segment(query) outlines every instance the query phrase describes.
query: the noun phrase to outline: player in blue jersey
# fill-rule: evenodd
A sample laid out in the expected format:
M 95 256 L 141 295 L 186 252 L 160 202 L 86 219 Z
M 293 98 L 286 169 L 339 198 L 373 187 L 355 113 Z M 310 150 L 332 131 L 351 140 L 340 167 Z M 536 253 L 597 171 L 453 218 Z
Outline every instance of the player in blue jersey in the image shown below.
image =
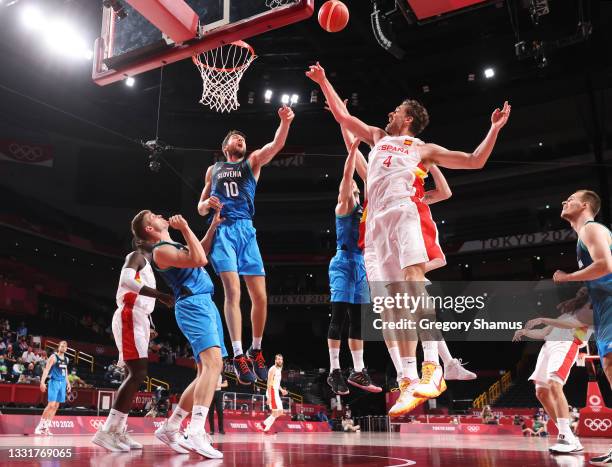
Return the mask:
M 65 403 L 66 394 L 72 391 L 67 377 L 69 360 L 65 353 L 67 349 L 67 341 L 61 341 L 58 346 L 57 351 L 52 354 L 48 359 L 40 381 L 40 388 L 41 392 L 48 392 L 48 403 L 36 428 L 34 433 L 38 435 L 51 435 L 49 428 L 52 419 L 56 413 L 61 403 Z M 48 376 L 49 378 L 48 385 L 44 384 Z
M 173 216 L 168 220 L 150 211 L 142 211 L 132 221 L 132 230 L 138 238 L 154 243 L 152 265 L 162 276 L 173 292 L 175 300 L 175 313 L 177 324 L 191 345 L 197 365 L 197 376 L 182 394 L 178 407 L 171 419 L 156 431 L 156 436 L 176 451 L 187 453 L 186 449 L 194 451 L 208 458 L 222 458 L 223 454 L 212 447 L 211 443 L 205 432 L 205 423 L 210 405 L 223 364 L 222 358 L 227 355 L 223 341 L 223 329 L 219 312 L 212 299 L 214 286 L 204 267 L 208 262 L 205 250 L 209 249 L 217 226 L 223 219 L 217 214 L 203 240 L 199 241 L 185 220 L 179 215 Z M 190 426 L 186 438 L 178 437 L 180 422 L 190 412 L 192 413 Z M 181 232 L 187 246 L 174 242 L 168 232 L 170 227 Z
M 258 379 L 266 381 L 268 371 L 261 347 L 267 314 L 267 302 L 264 266 L 256 239 L 256 232 L 253 224 L 255 191 L 262 167 L 269 163 L 284 147 L 294 114 L 291 108 L 284 106 L 277 111 L 281 121 L 273 141 L 247 155 L 245 135 L 235 130 L 229 132 L 223 141 L 222 149 L 227 161 L 217 163 L 209 167 L 206 173 L 205 184 L 198 206 L 198 212 L 204 217 L 212 211 L 219 211 L 226 220 L 219 228 L 214 240 L 210 259 L 214 269 L 221 278 L 225 292 L 224 312 L 232 344 L 234 370 L 241 384 L 251 384 Z M 252 344 L 245 356 L 242 345 L 242 317 L 240 307 L 240 276 L 244 277 L 251 301 Z M 248 365 L 253 362 L 253 369 Z
M 358 149 L 360 141 L 351 137 L 343 130 L 343 135 L 350 148 L 344 167 L 335 213 L 337 245 L 336 253 L 329 264 L 329 274 L 332 312 L 328 332 L 328 344 L 330 359 L 330 372 L 327 381 L 335 394 L 345 395 L 349 393 L 341 371 L 339 357 L 342 331 L 345 320 L 348 319 L 348 342 L 353 360 L 353 369 L 347 381 L 352 385 L 371 392 L 381 392 L 381 388 L 373 385 L 365 367 L 363 357 L 363 344 L 361 328 L 361 307 L 370 302 L 370 298 L 363 253 L 358 245 L 359 226 L 363 211 L 360 201 L 360 191 L 353 177 L 357 165 L 358 171 L 363 180 L 367 169 L 365 160 Z
M 570 223 L 578 236 L 577 249 L 578 271 L 567 273 L 559 270 L 554 273 L 553 280 L 558 283 L 565 282 L 584 281 L 588 289 L 593 311 L 594 334 L 605 374 L 612 388 L 612 232 L 604 225 L 593 221 L 601 206 L 601 199 L 595 192 L 588 190 L 579 190 L 571 195 L 562 203 L 563 207 L 561 217 Z M 591 463 L 597 465 L 612 465 L 612 448 L 607 454 L 591 459 Z

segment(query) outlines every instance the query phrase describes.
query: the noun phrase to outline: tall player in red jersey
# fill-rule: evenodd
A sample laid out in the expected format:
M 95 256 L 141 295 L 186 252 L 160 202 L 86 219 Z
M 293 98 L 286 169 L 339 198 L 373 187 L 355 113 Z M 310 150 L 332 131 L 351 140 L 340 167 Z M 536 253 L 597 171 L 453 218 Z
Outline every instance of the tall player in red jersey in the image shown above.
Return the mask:
M 388 115 L 389 122 L 385 129 L 370 126 L 350 114 L 326 77 L 323 67 L 318 63 L 309 68 L 306 75 L 320 86 L 336 120 L 357 137 L 372 147 L 368 163 L 368 215 L 366 221 L 366 245 L 371 244 L 374 249 L 375 261 L 365 259 L 369 277 L 371 269 L 378 269 L 378 275 L 385 283 L 388 293 L 405 293 L 413 297 L 428 297 L 425 288 L 425 266 L 428 261 L 426 246 L 421 233 L 418 208 L 412 199 L 415 191 L 413 186 L 417 165 L 422 162 L 427 168 L 434 164 L 453 169 L 479 169 L 485 165 L 492 152 L 499 133 L 508 120 L 511 109 L 506 101 L 502 109 L 496 109 L 491 116 L 491 127 L 480 145 L 471 153 L 450 150 L 434 144 L 422 142 L 415 137 L 430 123 L 428 113 L 421 104 L 413 100 L 405 100 Z M 419 332 L 424 351 L 424 358 L 421 382 L 411 389 L 415 397 L 435 398 L 446 388 L 438 354 L 439 332 L 420 328 Z M 418 319 L 435 320 L 435 310 L 422 305 L 428 300 L 421 300 L 415 311 Z M 400 339 L 401 356 L 408 355 L 411 337 Z M 414 317 L 408 310 L 388 310 L 400 312 L 400 316 L 413 321 Z M 404 388 L 403 394 L 411 388 Z

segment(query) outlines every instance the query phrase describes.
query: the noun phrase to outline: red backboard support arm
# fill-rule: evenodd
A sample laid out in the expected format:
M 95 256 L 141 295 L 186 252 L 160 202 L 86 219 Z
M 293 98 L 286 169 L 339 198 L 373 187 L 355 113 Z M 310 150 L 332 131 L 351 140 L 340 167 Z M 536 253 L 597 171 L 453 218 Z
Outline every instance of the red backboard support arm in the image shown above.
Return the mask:
M 181 43 L 187 41 L 196 37 L 199 19 L 198 16 L 189 5 L 182 0 L 126 0 L 130 5 L 144 17 L 161 31 L 177 43 Z

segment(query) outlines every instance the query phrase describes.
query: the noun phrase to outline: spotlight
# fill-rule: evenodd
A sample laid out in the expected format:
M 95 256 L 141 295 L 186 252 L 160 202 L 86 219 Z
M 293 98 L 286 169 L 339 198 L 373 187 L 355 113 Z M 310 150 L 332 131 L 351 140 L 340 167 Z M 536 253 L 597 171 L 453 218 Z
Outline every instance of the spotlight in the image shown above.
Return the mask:
M 253 104 L 255 99 L 255 93 L 252 91 L 251 90 L 248 94 L 248 104 Z
M 430 87 L 428 85 L 424 85 L 423 87 L 422 85 L 422 89 L 423 93 L 429 93 L 430 91 Z
M 472 82 L 475 81 L 475 75 L 474 73 L 470 73 L 469 75 L 468 73 L 468 82 Z
M 318 90 L 312 90 L 310 96 L 310 102 L 311 104 L 315 104 L 318 103 Z
M 297 104 L 299 100 L 299 96 L 296 94 L 292 94 L 290 100 L 291 105 Z
M 264 96 L 264 102 L 267 104 L 269 104 L 273 95 L 273 91 L 269 89 L 265 91 Z
M 46 31 L 45 40 L 48 47 L 57 54 L 69 57 L 89 57 L 89 48 L 87 44 L 76 30 L 72 26 L 72 25 L 61 19 L 55 19 L 49 23 L 48 27 L 45 27 Z
M 135 78 L 130 76 L 128 77 L 127 77 L 125 81 L 125 85 L 129 87 L 133 87 L 135 83 Z
M 357 92 L 355 92 L 351 94 L 351 104 L 353 107 L 357 107 L 359 104 L 359 97 Z
M 43 27 L 44 19 L 42 12 L 37 8 L 31 5 L 26 7 L 22 9 L 21 19 L 25 27 L 29 29 L 38 29 Z
M 289 104 L 290 100 L 290 96 L 287 94 L 283 94 L 281 98 L 281 103 L 285 105 Z
M 492 68 L 488 68 L 484 70 L 484 74 L 485 78 L 490 79 L 494 77 L 495 75 L 495 70 Z

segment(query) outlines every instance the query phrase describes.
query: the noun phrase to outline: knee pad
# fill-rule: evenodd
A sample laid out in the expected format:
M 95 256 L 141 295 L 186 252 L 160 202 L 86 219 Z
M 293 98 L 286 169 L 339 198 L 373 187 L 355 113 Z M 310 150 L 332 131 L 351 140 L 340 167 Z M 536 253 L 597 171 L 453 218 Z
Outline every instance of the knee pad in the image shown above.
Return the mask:
M 363 306 L 359 304 L 351 304 L 349 307 L 349 338 L 359 340 L 363 339 L 362 338 L 361 308 Z
M 348 304 L 343 302 L 332 302 L 332 310 L 330 322 L 328 332 L 328 339 L 340 340 L 345 317 L 347 312 Z

